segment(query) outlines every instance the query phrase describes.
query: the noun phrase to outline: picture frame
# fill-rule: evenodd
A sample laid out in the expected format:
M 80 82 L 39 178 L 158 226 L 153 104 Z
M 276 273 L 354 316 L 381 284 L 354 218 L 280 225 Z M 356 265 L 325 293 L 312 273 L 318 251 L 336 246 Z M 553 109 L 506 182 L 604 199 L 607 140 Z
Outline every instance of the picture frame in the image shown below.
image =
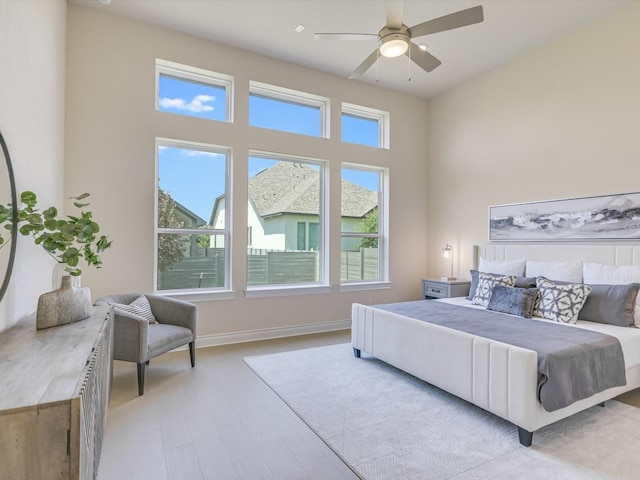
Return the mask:
M 536 241 L 617 240 L 640 240 L 640 192 L 626 193 L 542 201 L 492 206 L 489 207 L 489 241 Z

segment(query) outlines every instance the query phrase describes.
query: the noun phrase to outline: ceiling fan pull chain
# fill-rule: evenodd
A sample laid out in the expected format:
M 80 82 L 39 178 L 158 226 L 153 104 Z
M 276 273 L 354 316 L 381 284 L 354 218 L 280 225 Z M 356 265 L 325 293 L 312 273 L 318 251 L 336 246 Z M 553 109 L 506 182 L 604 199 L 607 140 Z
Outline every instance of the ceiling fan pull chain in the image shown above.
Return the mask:
M 408 56 L 409 61 L 408 70 L 408 82 L 411 82 L 411 66 L 412 62 L 411 57 L 411 49 L 409 49 Z
M 380 53 L 379 49 L 377 49 L 376 68 L 376 84 L 379 84 L 379 71 L 380 57 Z

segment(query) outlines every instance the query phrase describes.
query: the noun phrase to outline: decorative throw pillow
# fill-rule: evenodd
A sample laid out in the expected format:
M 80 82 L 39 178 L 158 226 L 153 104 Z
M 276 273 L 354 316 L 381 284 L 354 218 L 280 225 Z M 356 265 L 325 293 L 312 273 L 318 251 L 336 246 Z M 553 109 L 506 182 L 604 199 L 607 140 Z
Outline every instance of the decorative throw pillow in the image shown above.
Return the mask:
M 509 287 L 501 285 L 495 285 L 487 307 L 488 310 L 514 315 L 526 318 L 532 318 L 534 305 L 539 292 L 537 288 L 525 288 Z
M 489 303 L 491 296 L 493 287 L 497 285 L 514 286 L 516 278 L 514 275 L 507 276 L 483 272 L 479 272 L 478 277 L 478 284 L 474 296 L 472 300 L 472 304 L 482 306 L 486 308 Z
M 583 269 L 584 283 L 591 284 L 621 284 L 640 283 L 640 266 L 636 265 L 630 266 L 623 266 L 609 265 L 591 262 L 585 262 Z M 635 313 L 634 316 L 636 325 L 640 327 L 640 294 L 636 299 Z
M 640 283 L 631 283 L 626 285 L 589 285 L 592 289 L 587 298 L 585 303 L 578 316 L 578 320 L 584 320 L 626 327 L 634 325 L 634 311 L 636 307 L 636 300 L 640 287 Z
M 518 288 L 536 288 L 536 277 L 523 277 L 517 276 L 514 286 Z M 475 294 L 477 287 L 479 270 L 470 270 L 471 282 L 469 296 L 465 298 L 468 300 L 472 300 Z
M 552 282 L 544 277 L 537 277 L 537 286 L 539 290 L 538 300 L 534 309 L 534 316 L 540 317 L 562 323 L 576 323 L 580 311 L 586 301 L 587 297 L 591 291 L 591 287 L 583 284 L 566 284 L 562 285 Z
M 147 299 L 144 295 L 140 295 L 136 300 L 129 304 L 122 304 L 114 303 L 113 305 L 115 312 L 122 312 L 136 315 L 143 318 L 147 320 L 150 324 L 157 323 L 155 318 L 151 310 L 150 304 Z

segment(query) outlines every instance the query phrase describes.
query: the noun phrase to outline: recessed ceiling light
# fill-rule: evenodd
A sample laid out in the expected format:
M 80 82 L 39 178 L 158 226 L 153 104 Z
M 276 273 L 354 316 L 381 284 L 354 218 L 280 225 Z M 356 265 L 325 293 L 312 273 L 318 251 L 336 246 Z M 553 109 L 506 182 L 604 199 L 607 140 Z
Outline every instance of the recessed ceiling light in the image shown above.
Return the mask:
M 421 44 L 420 46 L 419 44 L 419 49 L 423 51 L 426 51 L 427 49 L 427 45 L 425 45 Z
M 112 0 L 100 0 L 98 1 L 102 4 L 107 5 L 111 4 Z
M 296 31 L 294 32 L 301 33 L 306 27 L 304 25 L 300 24 L 296 26 L 294 30 Z

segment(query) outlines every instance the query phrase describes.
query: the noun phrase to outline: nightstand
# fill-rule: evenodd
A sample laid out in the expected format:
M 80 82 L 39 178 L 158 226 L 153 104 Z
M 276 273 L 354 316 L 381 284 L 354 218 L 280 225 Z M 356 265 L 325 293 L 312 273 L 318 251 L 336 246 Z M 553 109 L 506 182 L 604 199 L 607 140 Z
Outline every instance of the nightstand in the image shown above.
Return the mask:
M 425 299 L 430 299 L 456 297 L 467 296 L 469 293 L 471 282 L 466 280 L 453 280 L 449 281 L 436 279 L 422 279 L 422 292 Z

